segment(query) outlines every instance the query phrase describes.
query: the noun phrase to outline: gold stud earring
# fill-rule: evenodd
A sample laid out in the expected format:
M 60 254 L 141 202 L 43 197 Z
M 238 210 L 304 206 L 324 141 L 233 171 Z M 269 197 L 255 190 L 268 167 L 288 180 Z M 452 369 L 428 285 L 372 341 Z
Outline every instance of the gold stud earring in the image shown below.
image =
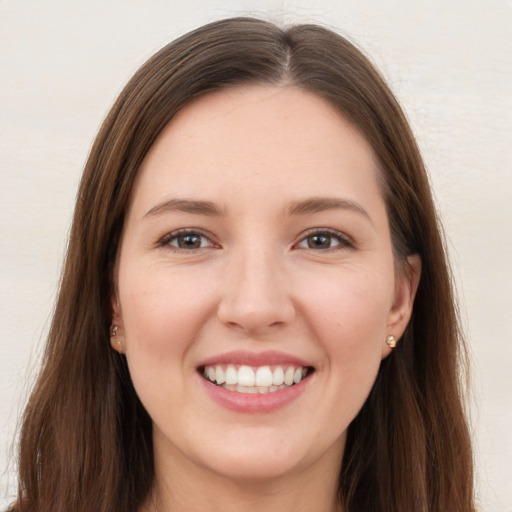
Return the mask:
M 396 347 L 397 343 L 397 342 L 396 338 L 392 335 L 388 335 L 390 336 L 387 336 L 386 341 L 387 346 L 392 349 Z

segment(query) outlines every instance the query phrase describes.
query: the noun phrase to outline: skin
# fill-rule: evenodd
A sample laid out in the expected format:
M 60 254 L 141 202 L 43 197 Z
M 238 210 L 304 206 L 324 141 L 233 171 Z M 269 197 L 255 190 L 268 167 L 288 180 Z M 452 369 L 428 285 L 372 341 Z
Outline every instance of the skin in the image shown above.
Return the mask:
M 391 351 L 384 341 L 390 333 L 399 339 L 409 319 L 420 272 L 419 258 L 409 257 L 408 271 L 396 276 L 386 210 L 377 179 L 377 168 L 372 151 L 364 138 L 326 101 L 299 88 L 251 86 L 210 93 L 190 103 L 176 115 L 159 136 L 141 166 L 125 224 L 116 267 L 116 295 L 112 298 L 113 322 L 120 327 L 112 347 L 126 354 L 134 386 L 154 423 L 155 487 L 143 510 L 198 510 L 336 511 L 336 485 L 348 427 L 369 394 L 382 359 Z M 300 396 L 284 407 L 266 414 L 248 414 L 227 410 L 207 394 L 197 368 L 205 359 L 233 350 L 258 351 L 275 350 L 305 359 L 315 370 Z M 160 206 L 172 199 L 214 202 L 218 215 L 202 211 L 183 211 Z M 339 206 L 291 213 L 290 206 L 311 197 L 344 200 Z M 172 234 L 181 229 L 193 230 L 199 248 L 177 247 L 185 240 Z

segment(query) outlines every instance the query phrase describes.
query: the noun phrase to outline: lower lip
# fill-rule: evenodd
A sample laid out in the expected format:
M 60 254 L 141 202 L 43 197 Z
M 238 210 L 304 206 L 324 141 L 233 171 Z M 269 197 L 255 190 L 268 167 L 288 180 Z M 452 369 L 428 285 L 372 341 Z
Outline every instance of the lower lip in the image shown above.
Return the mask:
M 201 377 L 199 377 L 207 392 L 213 400 L 226 409 L 240 413 L 259 414 L 272 412 L 285 407 L 300 396 L 307 386 L 312 376 L 310 376 L 299 383 L 284 389 L 266 393 L 242 393 L 228 390 L 221 386 L 216 385 Z

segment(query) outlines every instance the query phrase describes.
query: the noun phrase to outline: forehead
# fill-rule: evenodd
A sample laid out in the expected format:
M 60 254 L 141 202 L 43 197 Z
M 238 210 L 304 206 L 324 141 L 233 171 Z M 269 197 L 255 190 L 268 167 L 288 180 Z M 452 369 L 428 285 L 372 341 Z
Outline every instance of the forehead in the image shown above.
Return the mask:
M 177 113 L 160 134 L 143 161 L 134 190 L 135 199 L 141 199 L 145 202 L 167 194 L 218 200 L 226 197 L 226 186 L 238 188 L 244 194 L 263 192 L 266 199 L 274 193 L 278 196 L 331 195 L 336 188 L 345 189 L 356 195 L 365 190 L 377 189 L 377 168 L 372 149 L 362 135 L 328 102 L 315 94 L 296 87 L 250 86 L 225 89 L 202 96 L 187 105 Z

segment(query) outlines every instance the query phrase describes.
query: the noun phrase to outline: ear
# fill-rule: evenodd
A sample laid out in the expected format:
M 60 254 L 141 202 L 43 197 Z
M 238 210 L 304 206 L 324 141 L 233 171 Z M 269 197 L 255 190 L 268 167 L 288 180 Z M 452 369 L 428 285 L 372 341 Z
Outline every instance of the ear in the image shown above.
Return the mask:
M 388 316 L 387 327 L 387 335 L 393 335 L 397 341 L 401 337 L 407 326 L 412 314 L 414 301 L 420 280 L 421 272 L 421 260 L 419 255 L 415 254 L 408 257 L 403 269 L 397 277 L 394 301 Z M 383 349 L 382 358 L 386 357 L 393 350 L 383 341 Z
M 112 320 L 110 330 L 110 342 L 113 349 L 122 354 L 125 350 L 125 343 L 124 328 L 122 320 L 121 308 L 119 303 L 117 291 L 117 286 L 111 296 Z

